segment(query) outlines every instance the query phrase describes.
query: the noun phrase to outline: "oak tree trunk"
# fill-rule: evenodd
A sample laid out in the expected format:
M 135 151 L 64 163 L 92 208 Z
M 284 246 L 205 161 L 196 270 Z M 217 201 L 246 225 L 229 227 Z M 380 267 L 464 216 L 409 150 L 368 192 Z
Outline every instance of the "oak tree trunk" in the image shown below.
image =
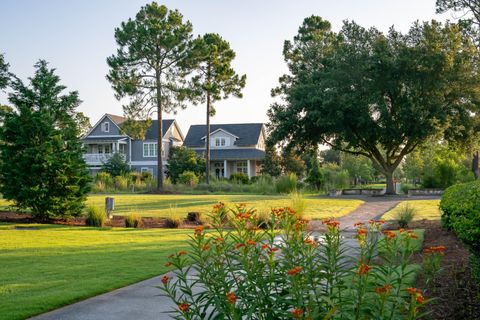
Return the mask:
M 385 172 L 384 173 L 384 174 L 386 178 L 386 194 L 391 195 L 395 195 L 396 193 L 395 185 L 393 177 L 394 168 Z

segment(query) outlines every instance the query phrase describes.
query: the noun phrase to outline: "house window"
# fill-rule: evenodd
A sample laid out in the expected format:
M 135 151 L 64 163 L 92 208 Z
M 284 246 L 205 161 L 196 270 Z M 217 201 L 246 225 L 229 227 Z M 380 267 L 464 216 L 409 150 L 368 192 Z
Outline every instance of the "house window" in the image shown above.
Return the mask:
M 151 168 L 146 167 L 142 167 L 141 169 L 141 173 L 147 172 L 151 174 L 152 176 L 153 174 L 153 169 Z
M 248 166 L 247 161 L 237 161 L 236 165 L 236 169 L 237 173 L 243 173 L 248 175 Z
M 144 143 L 143 146 L 143 156 L 146 157 L 156 157 L 157 155 L 157 143 Z
M 225 138 L 216 138 L 215 141 L 215 146 L 217 147 L 224 146 L 226 145 L 226 141 Z
M 98 153 L 101 154 L 105 153 L 106 154 L 110 154 L 111 152 L 111 146 L 109 145 L 98 145 Z
M 109 122 L 106 122 L 102 124 L 102 131 L 105 132 L 109 132 Z

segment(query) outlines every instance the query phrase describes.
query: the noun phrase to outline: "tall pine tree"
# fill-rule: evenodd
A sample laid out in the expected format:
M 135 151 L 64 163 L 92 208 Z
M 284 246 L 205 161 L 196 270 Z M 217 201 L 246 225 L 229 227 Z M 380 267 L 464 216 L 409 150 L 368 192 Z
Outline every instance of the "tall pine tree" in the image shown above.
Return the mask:
M 8 96 L 13 109 L 1 109 L 3 125 L 0 129 L 0 191 L 6 199 L 13 201 L 21 209 L 30 209 L 33 215 L 41 219 L 47 219 L 54 216 L 80 215 L 89 189 L 90 178 L 82 154 L 82 145 L 78 137 L 79 129 L 75 120 L 76 110 L 80 102 L 77 92 L 62 93 L 67 88 L 59 84 L 60 80 L 53 69 L 49 69 L 46 61 L 39 61 L 35 66 L 35 76 L 29 79 L 30 84 L 26 85 L 19 79 L 14 76 L 11 83 L 12 93 Z

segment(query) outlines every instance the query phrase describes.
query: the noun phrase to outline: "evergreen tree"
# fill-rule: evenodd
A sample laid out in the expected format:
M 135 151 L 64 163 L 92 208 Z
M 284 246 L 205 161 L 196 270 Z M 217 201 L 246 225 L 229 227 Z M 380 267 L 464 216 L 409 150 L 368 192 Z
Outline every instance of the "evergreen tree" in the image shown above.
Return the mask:
M 196 66 L 198 72 L 192 79 L 193 92 L 197 99 L 195 100 L 202 103 L 206 102 L 206 125 L 207 129 L 206 136 L 206 172 L 210 172 L 210 117 L 215 115 L 215 109 L 213 104 L 217 101 L 228 98 L 231 95 L 241 98 L 242 96 L 241 90 L 245 87 L 246 75 L 240 77 L 230 65 L 235 57 L 235 52 L 230 48 L 230 44 L 224 40 L 217 34 L 208 33 L 196 40 L 193 53 L 194 57 L 193 62 Z M 209 173 L 206 176 L 206 183 L 209 184 Z
M 122 23 L 120 27 L 115 29 L 115 40 L 118 46 L 117 54 L 107 58 L 107 62 L 110 68 L 107 78 L 111 83 L 116 95 L 117 99 L 130 98 L 130 103 L 124 106 L 124 113 L 127 118 L 122 128 L 133 137 L 142 138 L 150 125 L 152 115 L 156 112 L 158 121 L 157 150 L 157 191 L 161 192 L 163 188 L 163 160 L 161 156 L 163 147 L 163 129 L 162 124 L 163 112 L 172 112 L 179 108 L 185 108 L 186 88 L 186 77 L 191 71 L 191 66 L 188 62 L 191 55 L 192 39 L 192 24 L 188 21 L 184 22 L 182 14 L 176 10 L 170 10 L 165 6 L 153 2 L 141 8 L 135 18 Z
M 188 171 L 196 174 L 197 177 L 205 173 L 205 160 L 202 156 L 198 156 L 194 150 L 184 147 L 172 147 L 169 152 L 169 157 L 167 167 L 167 173 L 173 183 L 177 183 L 179 176 L 183 173 Z
M 102 171 L 107 172 L 113 177 L 125 175 L 131 171 L 130 168 L 123 155 L 117 152 L 116 151 L 102 166 Z
M 9 81 L 10 75 L 8 71 L 8 69 L 9 65 L 5 62 L 4 57 L 1 53 L 0 55 L 0 90 L 1 90 L 7 87 Z
M 66 87 L 59 84 L 60 80 L 53 69 L 49 69 L 47 63 L 41 60 L 35 66 L 35 75 L 26 86 L 20 79 L 13 77 L 11 85 L 13 92 L 8 96 L 13 109 L 1 109 L 3 125 L 0 129 L 0 191 L 5 199 L 13 201 L 19 209 L 30 209 L 33 215 L 42 219 L 58 216 L 77 215 L 81 213 L 90 185 L 90 179 L 83 157 L 82 145 L 78 137 L 79 130 L 75 120 L 76 110 L 80 102 L 77 92 L 62 93 Z

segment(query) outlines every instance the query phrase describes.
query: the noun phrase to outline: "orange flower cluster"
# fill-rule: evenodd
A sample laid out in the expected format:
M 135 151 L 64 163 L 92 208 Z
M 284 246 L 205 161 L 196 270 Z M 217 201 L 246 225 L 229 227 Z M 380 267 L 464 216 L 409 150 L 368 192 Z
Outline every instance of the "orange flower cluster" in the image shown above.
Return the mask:
M 172 262 L 167 262 L 166 264 L 165 262 L 165 267 L 169 267 L 172 266 Z
M 226 294 L 226 296 L 228 303 L 233 304 L 235 304 L 237 299 L 236 296 L 237 295 L 233 292 L 230 292 Z
M 248 241 L 247 239 L 247 244 L 250 245 L 254 246 L 255 245 L 258 243 L 256 242 L 251 239 L 249 239 Z
M 356 222 L 354 225 L 354 227 L 359 228 L 357 227 L 362 227 L 366 224 L 362 222 Z
M 417 289 L 413 287 L 410 287 L 406 289 L 411 296 L 415 297 L 416 302 L 422 304 L 424 303 L 425 299 L 422 293 L 422 291 Z
M 304 311 L 303 310 L 299 308 L 296 308 L 292 310 L 291 313 L 294 319 L 299 319 L 304 313 Z
M 285 208 L 273 208 L 271 209 L 272 215 L 273 213 L 276 217 L 281 218 L 283 215 L 285 211 Z
M 445 246 L 432 246 L 434 247 L 430 247 L 423 250 L 424 254 L 429 255 L 427 254 L 438 253 L 442 255 L 443 255 L 446 248 Z
M 369 224 L 374 225 L 383 225 L 385 222 L 385 220 L 369 220 Z
M 179 310 L 184 313 L 187 313 L 189 310 L 189 305 L 187 303 L 183 303 L 179 305 L 178 306 Z
M 203 233 L 204 229 L 204 227 L 202 226 L 199 226 L 195 227 L 194 231 L 194 235 L 198 237 L 199 236 Z
M 178 256 L 186 255 L 188 253 L 184 250 L 178 252 Z
M 378 287 L 373 290 L 378 294 L 383 295 L 389 294 L 392 288 L 392 286 L 388 284 L 382 287 Z
M 365 264 L 361 263 L 358 270 L 358 275 L 362 276 L 363 275 L 367 274 L 370 269 L 370 266 L 369 266 Z
M 303 230 L 309 222 L 309 220 L 305 219 L 300 219 L 296 221 L 294 226 L 295 230 L 300 231 L 298 230 Z
M 287 272 L 289 276 L 294 276 L 301 272 L 304 269 L 301 266 L 297 266 Z
M 209 245 L 204 245 L 202 248 L 203 251 L 206 251 L 210 249 L 212 247 Z
M 392 231 L 388 230 L 384 231 L 384 233 L 388 240 L 391 240 L 395 238 L 396 237 L 396 233 Z
M 224 238 L 220 237 L 217 237 L 215 240 L 215 242 L 219 243 L 220 242 L 224 242 Z
M 167 284 L 170 279 L 169 277 L 165 275 L 165 277 L 164 275 L 161 279 L 161 281 L 163 284 Z
M 340 222 L 333 220 L 327 219 L 322 221 L 322 224 L 327 225 L 329 228 L 334 229 L 338 229 L 340 224 Z
M 418 237 L 413 231 L 409 230 L 410 231 L 407 231 L 409 237 L 412 238 L 417 239 Z
M 359 228 L 357 232 L 359 236 L 365 236 L 367 233 L 367 229 L 363 228 Z
M 313 239 L 309 238 L 308 238 L 304 240 L 304 243 L 313 247 L 317 247 L 318 245 Z
M 245 244 L 241 243 L 238 244 L 234 247 L 237 249 L 241 249 L 239 248 L 245 247 Z

